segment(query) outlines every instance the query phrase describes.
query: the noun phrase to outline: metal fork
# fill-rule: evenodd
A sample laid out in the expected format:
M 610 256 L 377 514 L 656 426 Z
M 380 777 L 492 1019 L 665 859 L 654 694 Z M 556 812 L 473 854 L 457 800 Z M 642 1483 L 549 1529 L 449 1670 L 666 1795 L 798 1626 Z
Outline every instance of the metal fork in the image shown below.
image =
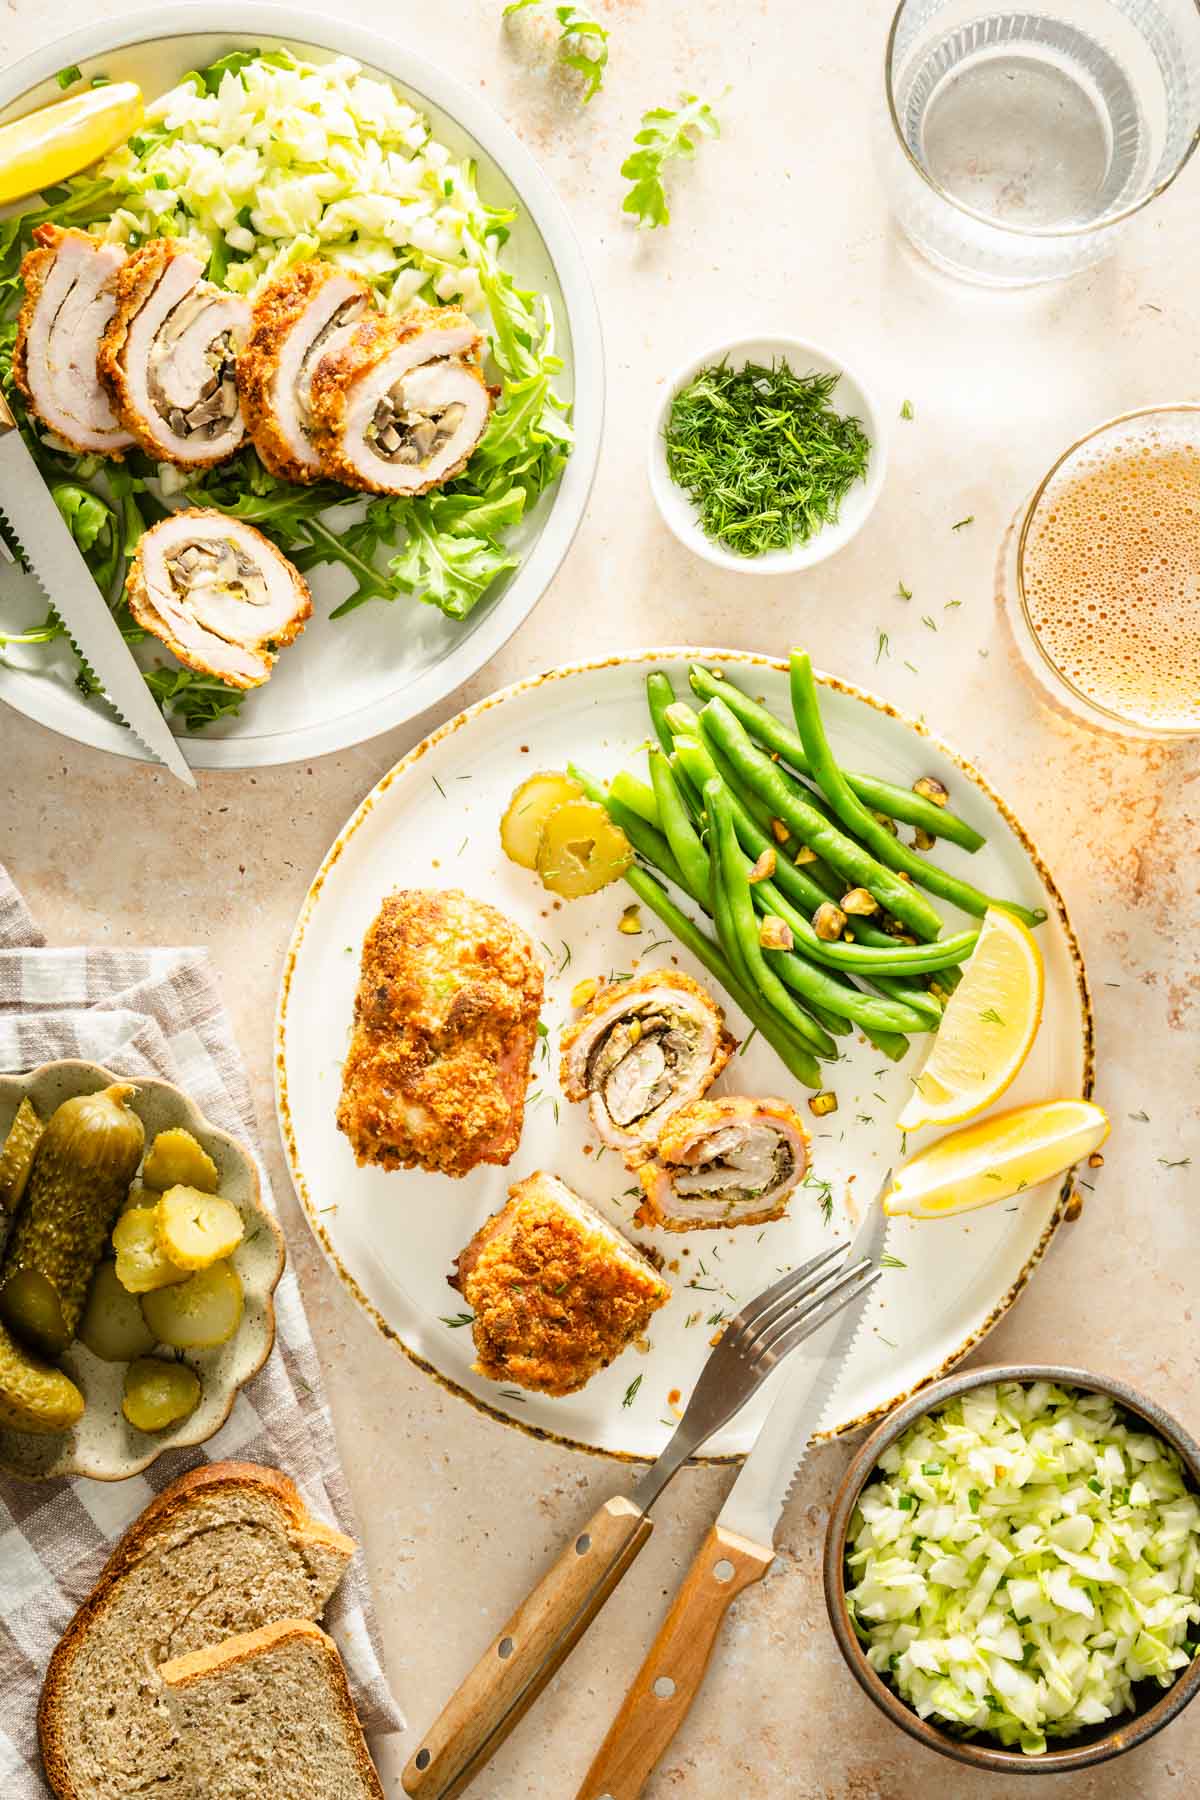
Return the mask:
M 510 1618 L 437 1719 L 403 1773 L 404 1791 L 418 1800 L 449 1800 L 465 1791 L 557 1671 L 632 1564 L 653 1530 L 648 1512 L 683 1462 L 738 1412 L 789 1353 L 878 1280 L 880 1271 L 867 1257 L 845 1267 L 846 1244 L 829 1249 L 772 1284 L 733 1317 L 706 1362 L 683 1415 L 664 1451 L 635 1487 L 632 1497 L 616 1496 L 601 1507 Z

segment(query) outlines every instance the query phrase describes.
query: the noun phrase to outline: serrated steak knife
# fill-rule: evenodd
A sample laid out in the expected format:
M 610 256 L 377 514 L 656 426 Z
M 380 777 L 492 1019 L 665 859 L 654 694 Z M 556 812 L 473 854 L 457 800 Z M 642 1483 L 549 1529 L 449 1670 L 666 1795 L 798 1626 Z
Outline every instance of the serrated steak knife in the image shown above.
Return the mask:
M 822 1424 L 870 1301 L 870 1286 L 865 1286 L 855 1300 L 810 1340 L 804 1362 L 786 1368 L 770 1412 L 716 1521 L 701 1545 L 648 1655 L 582 1785 L 575 1800 L 636 1800 L 684 1719 L 700 1687 L 728 1606 L 739 1592 L 765 1575 L 774 1559 L 774 1537 L 788 1494 L 807 1455 L 812 1435 Z M 866 1256 L 878 1267 L 886 1239 L 887 1221 L 881 1202 L 890 1180 L 890 1171 L 859 1227 L 848 1253 L 847 1266 Z
M 18 429 L 4 398 L 0 394 L 0 511 L 8 522 L 24 556 L 76 648 L 101 683 L 107 701 L 148 750 L 185 784 L 195 788 L 195 779 L 172 732 L 149 691 L 114 618 Z

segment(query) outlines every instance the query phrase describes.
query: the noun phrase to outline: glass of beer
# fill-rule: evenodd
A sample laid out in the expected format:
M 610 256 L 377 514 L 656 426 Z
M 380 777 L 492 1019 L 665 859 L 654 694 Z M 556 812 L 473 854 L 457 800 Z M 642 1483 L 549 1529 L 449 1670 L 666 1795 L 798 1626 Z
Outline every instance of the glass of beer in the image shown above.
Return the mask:
M 1164 740 L 1200 735 L 1200 403 L 1148 408 L 1110 420 L 1070 447 L 1044 477 L 1010 529 L 1005 555 L 1004 599 L 1016 642 L 1030 670 L 1056 702 L 1078 719 L 1126 736 Z

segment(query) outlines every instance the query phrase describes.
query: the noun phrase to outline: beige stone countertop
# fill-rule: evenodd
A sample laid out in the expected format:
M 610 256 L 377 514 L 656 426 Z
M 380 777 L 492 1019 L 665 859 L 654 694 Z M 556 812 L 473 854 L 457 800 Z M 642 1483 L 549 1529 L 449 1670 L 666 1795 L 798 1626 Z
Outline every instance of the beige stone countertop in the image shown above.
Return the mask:
M 658 643 L 710 643 L 782 652 L 800 632 L 819 663 L 930 719 L 1016 806 L 1054 871 L 1083 942 L 1097 1004 L 1100 1099 L 1115 1120 L 1110 1148 L 1083 1210 L 981 1355 L 1088 1365 L 1140 1385 L 1200 1432 L 1197 1072 L 1197 751 L 1129 747 L 1069 725 L 1042 705 L 1010 653 L 993 597 L 996 552 L 1016 505 L 1060 449 L 1105 415 L 1200 391 L 1200 162 L 1148 213 L 1115 259 L 1069 284 L 1005 295 L 950 283 L 913 258 L 892 229 L 870 159 L 889 4 L 819 5 L 803 0 L 593 0 L 612 33 L 608 83 L 586 110 L 500 26 L 501 0 L 355 0 L 354 17 L 405 39 L 482 92 L 548 168 L 579 229 L 600 300 L 608 361 L 608 413 L 598 481 L 579 537 L 536 612 L 499 656 L 438 712 L 441 718 L 499 685 L 560 661 Z M 273 1124 L 272 1027 L 281 957 L 309 879 L 336 830 L 370 786 L 435 720 L 416 722 L 340 756 L 249 774 L 204 774 L 192 799 L 161 771 L 85 750 L 6 711 L 0 719 L 0 852 L 53 943 L 202 943 L 211 949 L 252 1075 L 261 1131 L 328 1383 L 335 1425 L 358 1506 L 395 1689 L 413 1724 L 404 1752 L 553 1553 L 628 1471 L 506 1430 L 444 1392 L 383 1341 L 327 1269 L 293 1200 Z M 674 366 L 713 339 L 763 327 L 828 342 L 863 371 L 896 421 L 888 485 L 867 530 L 836 560 L 797 579 L 725 576 L 688 555 L 658 521 L 643 472 L 649 413 Z M 897 1733 L 857 1690 L 833 1645 L 819 1588 L 819 1558 L 827 1507 L 848 1453 L 841 1445 L 812 1456 L 782 1522 L 775 1570 L 736 1604 L 699 1703 L 646 1791 L 649 1800 L 990 1800 L 1007 1788 L 927 1752 Z M 569 1800 L 731 1478 L 728 1470 L 685 1471 L 668 1492 L 637 1573 L 475 1787 L 479 1800 Z M 726 88 L 722 137 L 676 176 L 671 229 L 641 236 L 621 217 L 618 169 L 645 107 Z M 1125 1760 L 1054 1783 L 1063 1800 L 1180 1800 L 1197 1790 L 1199 1707 Z M 93 15 L 85 0 L 9 0 L 0 11 L 0 58 L 7 62 Z

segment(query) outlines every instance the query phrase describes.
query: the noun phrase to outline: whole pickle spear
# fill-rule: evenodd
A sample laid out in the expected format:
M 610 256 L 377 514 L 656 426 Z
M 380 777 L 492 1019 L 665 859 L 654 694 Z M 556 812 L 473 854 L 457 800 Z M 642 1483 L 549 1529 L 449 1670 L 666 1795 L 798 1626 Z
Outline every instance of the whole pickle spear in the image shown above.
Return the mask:
M 118 1083 L 100 1092 L 76 1097 L 61 1104 L 51 1116 L 35 1154 L 23 1209 L 16 1223 L 0 1275 L 0 1317 L 17 1337 L 44 1355 L 55 1357 L 69 1346 L 84 1306 L 92 1274 L 145 1147 L 143 1125 L 128 1103 L 137 1090 L 129 1083 Z

